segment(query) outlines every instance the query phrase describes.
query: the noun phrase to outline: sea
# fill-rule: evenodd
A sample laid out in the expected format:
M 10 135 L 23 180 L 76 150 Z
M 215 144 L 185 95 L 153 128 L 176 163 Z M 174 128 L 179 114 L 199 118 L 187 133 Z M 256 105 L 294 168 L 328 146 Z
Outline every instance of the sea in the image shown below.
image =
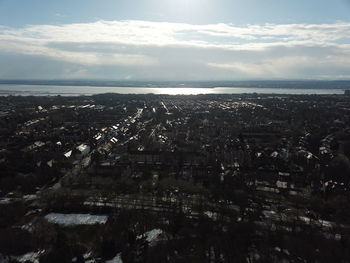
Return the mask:
M 329 89 L 325 88 L 321 89 L 281 88 L 244 87 L 221 87 L 205 88 L 195 87 L 197 88 L 189 87 L 116 87 L 94 86 L 69 86 L 47 85 L 29 85 L 7 84 L 0 84 L 0 96 L 8 96 L 12 95 L 17 96 L 55 96 L 59 95 L 64 96 L 72 96 L 91 95 L 108 93 L 131 94 L 156 94 L 179 95 L 219 94 L 251 94 L 255 93 L 260 94 L 279 94 L 310 95 L 314 94 L 317 95 L 323 95 L 332 94 L 337 95 L 344 94 L 345 90 L 333 88 Z

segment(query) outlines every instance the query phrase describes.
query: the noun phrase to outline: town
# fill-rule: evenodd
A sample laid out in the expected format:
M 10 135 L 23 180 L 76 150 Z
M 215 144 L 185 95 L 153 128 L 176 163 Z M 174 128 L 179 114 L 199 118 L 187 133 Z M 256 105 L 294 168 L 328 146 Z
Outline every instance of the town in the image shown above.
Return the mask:
M 190 262 L 350 262 L 350 95 L 265 95 L 255 94 L 160 95 L 104 94 L 89 96 L 4 96 L 0 99 L 0 262 Z

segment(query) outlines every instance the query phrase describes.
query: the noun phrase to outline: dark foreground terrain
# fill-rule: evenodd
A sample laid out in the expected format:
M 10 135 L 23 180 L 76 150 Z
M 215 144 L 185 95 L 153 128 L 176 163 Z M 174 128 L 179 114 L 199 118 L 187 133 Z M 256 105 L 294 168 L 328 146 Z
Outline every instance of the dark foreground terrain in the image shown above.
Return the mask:
M 331 96 L 295 95 L 291 96 L 245 95 L 213 95 L 181 96 L 104 94 L 90 97 L 0 97 L 0 262 L 108 262 L 112 263 L 147 262 L 152 263 L 163 262 L 350 262 L 350 96 Z

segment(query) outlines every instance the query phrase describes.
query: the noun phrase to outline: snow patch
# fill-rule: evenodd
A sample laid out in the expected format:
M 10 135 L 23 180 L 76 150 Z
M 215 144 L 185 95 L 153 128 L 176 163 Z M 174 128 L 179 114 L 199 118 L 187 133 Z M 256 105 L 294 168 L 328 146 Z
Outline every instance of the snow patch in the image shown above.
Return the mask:
M 0 204 L 4 204 L 3 205 L 14 203 L 16 201 L 18 201 L 18 199 L 10 198 L 4 198 L 0 199 Z
M 100 215 L 80 214 L 66 214 L 54 213 L 50 213 L 45 216 L 45 219 L 51 223 L 57 224 L 65 226 L 85 225 L 104 224 L 107 222 L 108 216 L 104 215 Z
M 36 194 L 32 194 L 30 195 L 24 195 L 23 197 L 24 201 L 33 201 L 39 198 L 38 197 Z
M 121 258 L 121 253 L 120 253 L 116 255 L 117 256 L 112 259 L 107 261 L 104 262 L 107 263 L 123 263 L 122 259 Z
M 12 257 L 15 259 L 20 262 L 21 262 L 25 263 L 23 262 L 39 263 L 39 259 L 42 253 L 43 255 L 44 251 L 45 250 L 41 251 L 35 252 L 30 252 L 21 256 L 16 257 Z
M 146 237 L 146 241 L 150 242 L 150 243 L 156 240 L 163 232 L 161 229 L 154 229 L 152 230 L 147 232 L 142 235 L 140 235 L 136 238 L 138 239 L 142 239 L 140 238 Z
M 205 214 L 205 215 L 211 219 L 215 220 L 216 218 L 216 213 L 214 213 L 210 211 L 207 211 L 203 213 Z

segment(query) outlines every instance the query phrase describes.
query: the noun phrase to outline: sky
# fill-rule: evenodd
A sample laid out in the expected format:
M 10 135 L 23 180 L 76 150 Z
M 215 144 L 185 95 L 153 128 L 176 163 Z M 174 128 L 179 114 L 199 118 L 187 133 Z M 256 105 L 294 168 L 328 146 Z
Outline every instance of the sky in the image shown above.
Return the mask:
M 350 0 L 205 0 L 64 0 L 58 1 L 36 0 L 0 0 L 0 79 L 31 79 L 58 80 L 62 79 L 99 80 L 237 80 L 262 79 L 350 79 Z

